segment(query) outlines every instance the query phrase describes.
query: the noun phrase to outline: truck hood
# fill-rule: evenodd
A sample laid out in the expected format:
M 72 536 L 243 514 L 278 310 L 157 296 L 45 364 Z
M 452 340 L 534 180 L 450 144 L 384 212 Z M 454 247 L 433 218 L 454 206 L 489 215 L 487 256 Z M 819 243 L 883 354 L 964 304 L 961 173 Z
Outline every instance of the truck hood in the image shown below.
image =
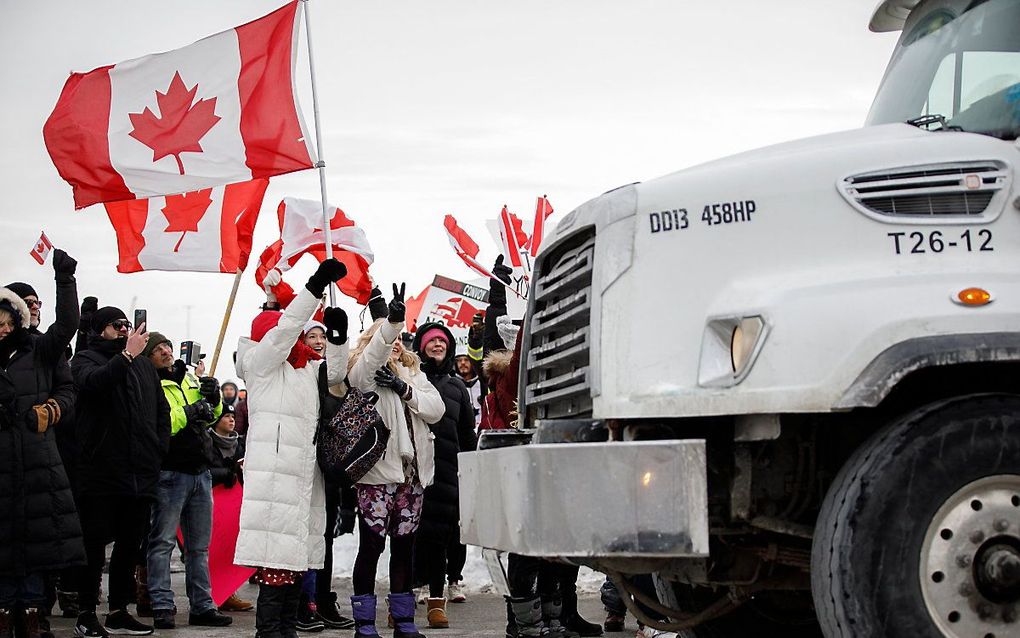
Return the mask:
M 950 295 L 978 281 L 1002 291 L 1019 285 L 1009 258 L 1019 238 L 1020 219 L 1013 212 L 1015 166 L 1020 158 L 1016 144 L 979 134 L 925 131 L 906 124 L 889 124 L 807 138 L 745 152 L 611 191 L 582 205 L 564 217 L 538 259 L 544 273 L 581 241 L 594 241 L 591 292 L 591 367 L 587 374 L 596 418 L 832 411 L 867 365 L 886 349 L 909 338 L 1006 330 L 1016 320 L 1017 304 L 1004 291 L 995 303 L 979 311 L 953 305 Z M 993 165 L 1001 188 L 979 216 L 894 215 L 866 209 L 849 191 L 847 178 L 903 171 L 919 175 L 933 165 Z M 721 381 L 729 367 L 729 341 L 719 338 L 718 321 L 762 316 L 767 328 L 763 347 L 744 378 L 728 385 Z M 714 351 L 707 349 L 712 339 L 727 341 Z M 725 207 L 730 219 L 714 216 Z

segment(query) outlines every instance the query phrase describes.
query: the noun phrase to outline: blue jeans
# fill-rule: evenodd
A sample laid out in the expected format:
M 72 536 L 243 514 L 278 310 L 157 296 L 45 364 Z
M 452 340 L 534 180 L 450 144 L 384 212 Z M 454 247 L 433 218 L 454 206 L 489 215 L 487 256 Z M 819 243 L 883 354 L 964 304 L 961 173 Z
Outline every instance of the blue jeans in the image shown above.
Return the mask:
M 171 585 L 170 563 L 172 550 L 176 544 L 178 525 L 183 535 L 186 588 L 191 613 L 199 614 L 215 608 L 212 598 L 208 560 L 208 554 L 212 525 L 212 495 L 211 476 L 209 470 L 197 475 L 165 470 L 160 472 L 157 490 L 157 502 L 153 505 L 147 559 L 149 593 L 153 610 L 170 610 L 174 608 L 174 597 Z
M 0 609 L 11 610 L 18 602 L 23 603 L 25 607 L 44 607 L 46 600 L 43 574 L 39 572 L 34 572 L 21 577 L 5 574 L 0 577 Z

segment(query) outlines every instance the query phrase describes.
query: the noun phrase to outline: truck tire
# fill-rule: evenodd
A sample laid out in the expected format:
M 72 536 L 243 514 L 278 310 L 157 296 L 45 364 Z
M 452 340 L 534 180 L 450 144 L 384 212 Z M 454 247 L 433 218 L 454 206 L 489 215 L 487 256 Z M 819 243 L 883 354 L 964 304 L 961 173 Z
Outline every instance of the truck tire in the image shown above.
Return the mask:
M 847 461 L 827 493 L 816 524 L 812 553 L 812 592 L 819 621 L 826 638 L 932 638 L 951 637 L 1003 638 L 1020 635 L 1020 465 L 1020 396 L 992 394 L 962 397 L 925 406 L 882 428 Z

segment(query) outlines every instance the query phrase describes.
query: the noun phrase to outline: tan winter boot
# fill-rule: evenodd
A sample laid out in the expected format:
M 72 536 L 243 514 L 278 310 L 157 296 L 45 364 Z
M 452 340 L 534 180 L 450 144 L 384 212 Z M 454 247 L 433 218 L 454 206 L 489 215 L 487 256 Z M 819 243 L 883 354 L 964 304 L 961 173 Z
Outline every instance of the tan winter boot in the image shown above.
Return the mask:
M 439 628 L 444 629 L 449 627 L 449 621 L 446 612 L 446 604 L 447 602 L 445 598 L 430 598 L 427 599 L 427 619 L 429 628 Z

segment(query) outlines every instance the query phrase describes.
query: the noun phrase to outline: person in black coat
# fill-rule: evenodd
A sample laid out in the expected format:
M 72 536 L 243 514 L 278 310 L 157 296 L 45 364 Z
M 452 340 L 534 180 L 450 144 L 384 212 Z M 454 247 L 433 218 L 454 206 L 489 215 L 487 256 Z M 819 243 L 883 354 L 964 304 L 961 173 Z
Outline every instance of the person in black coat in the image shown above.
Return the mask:
M 79 506 L 88 565 L 81 570 L 78 587 L 80 612 L 74 632 L 81 638 L 102 638 L 108 629 L 139 634 L 152 631 L 152 627 L 138 622 L 127 612 L 127 605 L 135 601 L 135 565 L 147 527 L 163 460 L 170 440 L 170 411 L 155 366 L 147 357 L 139 356 L 149 339 L 144 324 L 133 329 L 122 310 L 111 306 L 95 310 L 91 320 L 88 349 L 76 353 L 70 365 L 79 392 L 76 427 L 81 448 L 78 471 Z M 105 546 L 112 541 L 114 545 L 109 572 L 109 615 L 103 628 L 96 616 L 97 597 L 105 558 Z
M 412 347 L 422 360 L 422 369 L 443 398 L 446 410 L 441 420 L 430 427 L 435 437 L 435 476 L 433 484 L 425 489 L 421 523 L 415 539 L 415 580 L 429 586 L 428 617 L 430 627 L 448 627 L 445 605 L 444 588 L 447 582 L 448 558 L 460 552 L 459 531 L 459 498 L 457 453 L 464 451 L 473 451 L 476 445 L 474 412 L 469 394 L 463 382 L 453 375 L 454 337 L 444 324 L 431 322 L 418 327 Z
M 21 296 L 6 288 L 0 288 L 0 513 L 0 610 L 0 631 L 12 630 L 14 606 L 23 606 L 21 634 L 38 636 L 42 620 L 40 610 L 46 605 L 44 573 L 82 564 L 85 558 L 77 512 L 68 481 L 56 444 L 55 431 L 63 415 L 71 412 L 76 398 L 64 351 L 74 334 L 78 319 L 77 294 L 74 276 L 76 262 L 61 250 L 56 249 L 53 261 L 57 285 L 57 322 L 44 334 L 31 330 L 31 311 Z

